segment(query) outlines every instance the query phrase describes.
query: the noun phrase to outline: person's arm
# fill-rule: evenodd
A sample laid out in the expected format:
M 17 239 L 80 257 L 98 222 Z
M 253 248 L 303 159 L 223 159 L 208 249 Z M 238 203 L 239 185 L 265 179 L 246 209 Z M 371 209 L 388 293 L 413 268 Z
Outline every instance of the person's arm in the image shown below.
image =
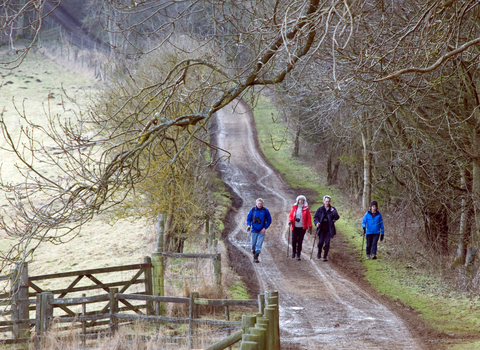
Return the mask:
M 294 222 L 295 218 L 295 214 L 296 210 L 295 205 L 290 212 L 288 218 L 289 226 L 291 226 Z
M 251 227 L 252 223 L 252 219 L 253 209 L 250 209 L 250 210 L 247 216 L 247 226 L 250 227 Z
M 306 214 L 307 220 L 307 227 L 311 228 L 312 226 L 312 221 L 311 214 L 309 208 L 306 209 L 307 215 Z
M 380 223 L 381 235 L 383 239 L 384 234 L 384 230 L 383 217 L 381 215 L 381 213 L 379 219 L 380 219 Z
M 335 207 L 332 207 L 332 218 L 333 222 L 336 222 L 340 218 L 337 211 Z
M 321 220 L 320 215 L 320 211 L 321 207 L 319 207 L 316 212 L 314 216 L 314 222 L 315 226 L 319 227 L 318 226 Z
M 264 227 L 266 229 L 271 225 L 272 221 L 272 219 L 268 209 L 265 208 L 266 219 L 266 223 Z

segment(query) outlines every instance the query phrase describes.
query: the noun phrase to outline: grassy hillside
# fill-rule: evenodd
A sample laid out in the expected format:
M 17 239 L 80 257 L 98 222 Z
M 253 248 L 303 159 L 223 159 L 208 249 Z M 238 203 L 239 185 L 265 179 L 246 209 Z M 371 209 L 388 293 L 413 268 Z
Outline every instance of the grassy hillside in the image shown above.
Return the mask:
M 387 253 L 390 248 L 388 242 L 388 234 L 394 231 L 388 226 L 392 223 L 386 222 L 386 241 L 379 248 L 379 260 L 373 261 L 363 261 L 366 271 L 366 278 L 379 292 L 414 307 L 426 322 L 439 331 L 453 335 L 449 345 L 453 349 L 480 349 L 480 342 L 476 341 L 466 344 L 462 341 L 454 338 L 477 338 L 480 324 L 480 296 L 460 292 L 449 289 L 440 279 L 415 270 L 410 266 L 390 259 Z M 319 194 L 317 198 L 309 199 L 310 206 L 314 208 L 321 204 L 323 195 L 328 194 L 332 195 L 332 204 L 343 214 L 336 225 L 339 230 L 349 241 L 352 253 L 358 254 L 362 245 L 362 235 L 355 234 L 360 228 L 363 213 L 350 204 L 338 188 L 325 185 L 326 174 L 322 173 L 320 164 L 306 161 L 312 157 L 301 156 L 297 158 L 292 157 L 293 143 L 285 135 L 285 125 L 273 117 L 280 115 L 274 106 L 266 97 L 261 97 L 254 111 L 259 140 L 262 150 L 271 163 L 284 175 L 286 180 L 294 187 L 315 189 Z
M 82 100 L 86 92 L 90 92 L 99 82 L 89 79 L 87 74 L 63 67 L 38 55 L 30 54 L 20 67 L 12 71 L 0 71 L 0 107 L 10 132 L 14 135 L 18 135 L 25 124 L 20 115 L 24 115 L 39 125 L 47 126 L 47 115 L 60 115 L 65 118 L 73 117 L 73 104 L 65 97 L 64 92 L 71 98 Z M 143 257 L 151 254 L 154 249 L 156 230 L 153 224 L 142 222 L 132 223 L 124 220 L 111 227 L 99 216 L 82 229 L 78 237 L 62 245 L 47 243 L 38 246 L 29 267 L 29 275 L 34 275 L 143 262 Z M 14 154 L 4 149 L 5 141 L 0 138 L 1 175 L 4 182 L 14 182 L 18 177 L 15 167 L 17 160 Z M 0 236 L 0 251 L 4 252 L 14 244 L 16 238 Z M 6 200 L 0 196 L 0 207 L 6 209 Z

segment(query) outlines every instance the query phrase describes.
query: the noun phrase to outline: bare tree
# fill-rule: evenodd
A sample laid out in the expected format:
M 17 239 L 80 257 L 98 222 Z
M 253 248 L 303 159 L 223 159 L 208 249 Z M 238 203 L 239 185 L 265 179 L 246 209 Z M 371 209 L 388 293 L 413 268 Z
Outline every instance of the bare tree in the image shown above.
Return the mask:
M 202 135 L 214 113 L 234 100 L 243 97 L 255 87 L 281 83 L 296 66 L 301 69 L 311 55 L 324 44 L 325 33 L 331 30 L 349 30 L 352 23 L 351 10 L 346 1 L 322 2 L 318 0 L 292 1 L 222 1 L 215 3 L 200 0 L 182 2 L 145 0 L 138 2 L 105 1 L 105 5 L 115 16 L 104 15 L 108 22 L 103 29 L 122 38 L 117 43 L 140 58 L 158 54 L 159 50 L 171 52 L 169 64 L 158 63 L 154 68 L 156 78 L 144 84 L 134 77 L 142 61 L 134 61 L 135 65 L 123 67 L 111 74 L 111 95 L 95 106 L 78 108 L 75 120 L 66 120 L 60 116 L 50 116 L 48 125 L 41 126 L 31 123 L 26 115 L 20 112 L 24 127 L 21 135 L 11 135 L 3 116 L 0 119 L 2 130 L 11 151 L 15 152 L 19 159 L 18 167 L 22 181 L 3 185 L 14 213 L 5 213 L 0 225 L 7 234 L 18 239 L 16 245 L 2 257 L 2 269 L 17 261 L 26 259 L 33 254 L 37 245 L 45 241 L 61 242 L 75 234 L 81 226 L 94 216 L 125 201 L 129 194 L 159 171 L 177 166 L 187 171 L 189 167 L 182 156 L 194 140 L 210 146 Z M 57 170 L 55 178 L 38 170 L 39 162 Z M 196 16 L 209 18 L 198 28 L 188 26 Z M 168 154 L 164 161 L 155 163 L 160 154 Z M 154 16 L 161 17 L 163 21 L 153 22 Z M 170 179 L 176 179 L 176 173 L 172 170 Z M 36 1 L 37 8 L 46 2 Z M 10 21 L 9 28 L 14 28 L 14 21 Z M 207 16 L 206 8 L 213 14 Z M 39 27 L 32 27 L 38 34 Z M 149 39 L 142 42 L 139 37 Z

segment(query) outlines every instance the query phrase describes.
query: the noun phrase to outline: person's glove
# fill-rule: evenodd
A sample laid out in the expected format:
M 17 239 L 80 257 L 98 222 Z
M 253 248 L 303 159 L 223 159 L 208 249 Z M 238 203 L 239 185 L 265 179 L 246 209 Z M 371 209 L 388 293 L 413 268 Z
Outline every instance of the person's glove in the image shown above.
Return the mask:
M 247 232 L 250 232 L 251 228 L 251 226 L 247 226 Z
M 381 235 L 380 237 L 380 241 L 383 241 L 384 239 L 384 235 Z
M 292 221 L 289 221 L 288 224 L 289 227 L 291 227 L 292 223 L 293 225 Z
M 309 234 L 312 235 L 312 229 L 314 228 L 310 227 L 309 228 Z
M 366 227 L 363 227 L 363 233 L 365 236 L 366 232 Z

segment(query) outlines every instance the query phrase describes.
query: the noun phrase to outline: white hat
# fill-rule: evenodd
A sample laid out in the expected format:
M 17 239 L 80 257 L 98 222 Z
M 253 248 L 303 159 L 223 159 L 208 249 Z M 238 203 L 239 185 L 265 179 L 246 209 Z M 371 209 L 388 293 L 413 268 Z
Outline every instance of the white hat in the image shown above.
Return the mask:
M 305 196 L 303 195 L 299 195 L 296 199 L 296 201 L 294 205 L 298 205 L 299 200 L 302 199 L 304 200 L 304 204 L 302 205 L 307 206 L 308 206 L 308 204 Z

